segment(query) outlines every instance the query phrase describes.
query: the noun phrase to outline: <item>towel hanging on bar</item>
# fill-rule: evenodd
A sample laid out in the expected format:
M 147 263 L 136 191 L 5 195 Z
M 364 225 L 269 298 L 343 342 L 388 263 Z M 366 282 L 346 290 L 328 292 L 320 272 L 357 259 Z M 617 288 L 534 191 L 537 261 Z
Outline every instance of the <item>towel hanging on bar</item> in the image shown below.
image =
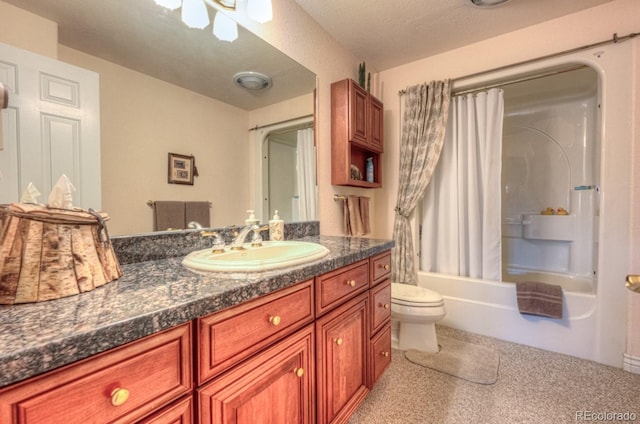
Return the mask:
M 369 197 L 346 196 L 343 205 L 343 221 L 345 234 L 349 236 L 362 236 L 370 233 L 369 214 Z
M 153 224 L 154 231 L 165 231 L 171 229 L 182 229 L 186 228 L 185 211 L 185 202 L 181 201 L 155 201 L 153 205 L 154 209 L 154 226 Z

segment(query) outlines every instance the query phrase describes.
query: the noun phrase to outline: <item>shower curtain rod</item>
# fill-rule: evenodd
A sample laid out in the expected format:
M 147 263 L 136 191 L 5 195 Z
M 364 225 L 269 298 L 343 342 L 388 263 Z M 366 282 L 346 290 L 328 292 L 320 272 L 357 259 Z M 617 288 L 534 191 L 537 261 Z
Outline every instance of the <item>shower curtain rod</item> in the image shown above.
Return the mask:
M 315 116 L 312 114 L 307 114 L 309 115 L 300 116 L 298 117 L 280 121 L 261 126 L 257 125 L 256 126 L 249 129 L 248 131 L 254 131 L 260 129 L 269 127 L 286 123 L 306 118 L 309 118 Z
M 614 44 L 632 39 L 639 35 L 640 33 L 633 33 L 620 37 L 615 32 L 611 39 L 606 40 L 558 52 L 543 56 L 507 65 L 483 71 L 457 78 L 452 79 L 451 83 L 484 75 L 544 60 L 597 47 L 610 44 Z M 538 78 L 577 69 L 587 65 L 581 65 L 572 69 L 555 70 L 545 74 L 538 74 L 512 81 L 506 80 L 501 83 L 495 83 L 487 86 L 471 88 L 466 90 L 452 91 L 452 95 L 457 95 L 487 89 Z M 407 90 L 401 90 L 397 93 L 400 96 L 404 95 Z

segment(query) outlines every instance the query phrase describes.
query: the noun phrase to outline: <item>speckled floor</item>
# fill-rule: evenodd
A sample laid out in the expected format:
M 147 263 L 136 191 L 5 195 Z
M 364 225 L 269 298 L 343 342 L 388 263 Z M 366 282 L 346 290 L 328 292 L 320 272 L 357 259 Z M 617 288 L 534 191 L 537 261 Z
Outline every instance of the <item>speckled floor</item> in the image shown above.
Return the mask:
M 640 375 L 589 361 L 439 326 L 437 334 L 497 349 L 501 355 L 497 382 L 492 385 L 479 385 L 414 364 L 405 359 L 402 351 L 393 350 L 393 363 L 350 420 L 348 424 L 431 424 L 476 423 L 499 424 L 530 423 L 621 422 L 640 422 Z

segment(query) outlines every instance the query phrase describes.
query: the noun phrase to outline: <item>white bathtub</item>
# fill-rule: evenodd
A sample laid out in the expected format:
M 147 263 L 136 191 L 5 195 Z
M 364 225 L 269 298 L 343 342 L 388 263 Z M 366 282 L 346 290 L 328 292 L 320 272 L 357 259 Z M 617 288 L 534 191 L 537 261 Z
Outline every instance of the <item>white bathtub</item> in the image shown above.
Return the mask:
M 597 331 L 596 302 L 596 294 L 576 292 L 564 290 L 563 320 L 520 314 L 517 306 L 515 284 L 480 280 L 434 273 L 419 272 L 419 285 L 439 292 L 444 298 L 446 313 L 445 317 L 439 324 L 496 338 L 582 358 L 596 360 L 594 353 L 600 337 Z

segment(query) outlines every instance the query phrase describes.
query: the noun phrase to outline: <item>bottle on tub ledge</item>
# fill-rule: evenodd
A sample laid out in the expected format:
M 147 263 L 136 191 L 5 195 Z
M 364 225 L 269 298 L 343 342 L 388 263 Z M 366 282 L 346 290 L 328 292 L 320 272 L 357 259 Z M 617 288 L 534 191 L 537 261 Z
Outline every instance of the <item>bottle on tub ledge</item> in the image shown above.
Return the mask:
M 278 214 L 278 210 L 275 210 L 274 216 L 269 222 L 269 237 L 270 241 L 280 241 L 284 240 L 284 222 Z

